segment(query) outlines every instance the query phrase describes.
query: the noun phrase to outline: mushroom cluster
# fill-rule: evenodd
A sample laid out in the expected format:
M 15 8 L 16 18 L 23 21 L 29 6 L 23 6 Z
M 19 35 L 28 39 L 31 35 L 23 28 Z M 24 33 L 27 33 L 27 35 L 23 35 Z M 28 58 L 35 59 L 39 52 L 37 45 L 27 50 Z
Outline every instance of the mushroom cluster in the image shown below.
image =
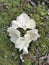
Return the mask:
M 27 53 L 28 55 L 28 48 L 31 41 L 36 41 L 40 36 L 38 32 L 38 29 L 36 29 L 36 22 L 32 19 L 25 13 L 22 13 L 21 15 L 17 17 L 17 19 L 12 21 L 12 23 L 10 27 L 8 27 L 7 32 L 9 32 L 10 40 L 12 42 L 15 44 L 15 48 L 19 49 L 19 51 L 23 50 L 23 53 Z M 22 30 L 23 28 L 23 31 L 20 31 Z M 20 35 L 23 34 L 23 36 Z M 22 33 L 25 32 L 24 34 Z M 20 30 L 19 30 L 19 29 L 20 29 Z

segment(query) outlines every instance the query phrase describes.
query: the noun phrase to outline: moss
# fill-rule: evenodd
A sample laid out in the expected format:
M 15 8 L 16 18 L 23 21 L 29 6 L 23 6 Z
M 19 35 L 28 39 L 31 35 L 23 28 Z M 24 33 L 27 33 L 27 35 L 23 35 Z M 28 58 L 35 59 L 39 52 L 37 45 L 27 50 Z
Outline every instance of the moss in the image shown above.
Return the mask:
M 45 5 L 43 6 L 39 4 L 37 7 L 37 9 L 33 9 L 35 8 L 29 5 L 27 5 L 26 9 L 28 6 L 29 10 L 23 10 L 23 7 L 19 6 L 20 4 L 20 0 L 0 0 L 0 5 L 1 3 L 0 8 L 0 65 L 9 65 L 7 64 L 12 65 L 21 65 L 19 64 L 24 65 L 32 65 L 33 62 L 33 65 L 37 65 L 38 64 L 34 64 L 34 62 L 29 59 L 28 60 L 28 56 L 31 57 L 33 57 L 35 52 L 36 46 L 39 47 L 40 55 L 43 55 L 47 52 L 49 52 L 49 37 L 47 37 L 47 35 L 49 31 L 49 16 L 47 15 L 47 11 L 45 6 L 47 5 Z M 15 50 L 14 44 L 10 41 L 8 36 L 7 29 L 10 25 L 12 20 L 15 19 L 17 19 L 15 18 L 23 12 L 27 12 L 25 13 L 29 14 L 30 18 L 31 17 L 35 20 L 37 24 L 37 28 L 39 29 L 40 39 L 39 39 L 36 41 L 31 43 L 30 47 L 29 48 L 29 53 L 27 57 L 26 55 L 25 59 L 25 62 L 21 64 L 19 58 L 19 54 L 20 54 L 16 48 Z M 2 3 L 1 5 L 2 1 L 5 5 L 6 2 L 6 6 L 4 7 Z M 45 17 L 48 17 L 48 19 L 45 19 Z M 12 53 L 14 53 L 14 56 L 12 56 Z M 7 55 L 7 58 L 5 58 L 5 55 Z M 2 4 L 2 8 L 1 6 Z M 44 10 L 43 8 L 44 6 Z

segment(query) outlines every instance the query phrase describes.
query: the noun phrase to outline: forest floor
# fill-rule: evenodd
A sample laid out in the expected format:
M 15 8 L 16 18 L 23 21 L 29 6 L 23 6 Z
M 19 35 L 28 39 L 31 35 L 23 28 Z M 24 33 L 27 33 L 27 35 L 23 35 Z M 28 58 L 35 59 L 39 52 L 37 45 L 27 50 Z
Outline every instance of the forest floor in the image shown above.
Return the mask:
M 20 0 L 0 0 L 0 65 L 38 65 L 38 60 L 36 61 L 37 60 L 33 57 L 37 56 L 37 58 L 44 56 L 49 54 L 49 20 L 48 9 L 48 5 L 44 3 L 40 3 L 42 4 L 38 3 L 39 4 L 35 7 L 30 5 L 29 3 L 25 5 L 24 6 L 22 1 L 24 0 L 21 0 L 21 3 Z M 16 50 L 14 44 L 11 42 L 8 36 L 7 29 L 11 24 L 11 21 L 15 19 L 16 19 L 16 17 L 20 15 L 20 14 L 24 12 L 28 14 L 28 15 L 36 21 L 36 27 L 39 31 L 40 37 L 38 40 L 31 43 L 29 49 L 29 54 L 26 56 L 25 56 L 24 60 L 26 61 L 23 63 L 22 64 L 19 58 L 19 56 L 21 52 L 18 52 L 17 48 Z M 47 60 L 42 60 L 43 65 Z

